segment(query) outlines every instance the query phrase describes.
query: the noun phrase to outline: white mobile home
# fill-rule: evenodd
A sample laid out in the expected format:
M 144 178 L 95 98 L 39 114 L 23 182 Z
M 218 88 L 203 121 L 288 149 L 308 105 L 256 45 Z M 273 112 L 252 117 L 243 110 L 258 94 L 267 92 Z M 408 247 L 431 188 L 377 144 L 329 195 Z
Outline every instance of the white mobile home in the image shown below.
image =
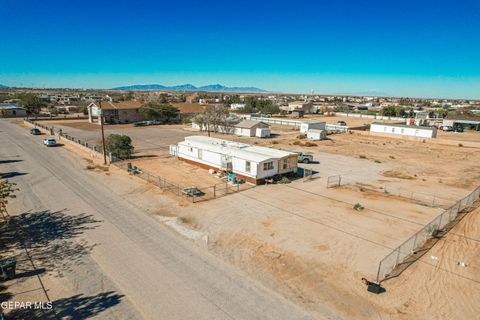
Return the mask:
M 437 129 L 433 127 L 424 127 L 418 126 L 388 123 L 372 123 L 370 127 L 370 132 L 374 134 L 383 135 L 395 136 L 402 137 L 425 138 L 435 138 L 437 133 Z
M 234 173 L 250 182 L 258 184 L 264 183 L 266 178 L 279 174 L 283 174 L 296 171 L 297 165 L 298 155 L 292 153 L 271 148 L 261 147 L 220 139 L 202 136 L 190 136 L 176 146 L 171 146 L 171 153 L 176 155 L 181 159 L 207 169 L 222 170 Z
M 302 133 L 306 133 L 310 130 L 312 129 L 321 130 L 325 130 L 326 128 L 326 122 L 317 121 L 315 122 L 307 122 L 301 123 L 300 128 L 300 132 Z

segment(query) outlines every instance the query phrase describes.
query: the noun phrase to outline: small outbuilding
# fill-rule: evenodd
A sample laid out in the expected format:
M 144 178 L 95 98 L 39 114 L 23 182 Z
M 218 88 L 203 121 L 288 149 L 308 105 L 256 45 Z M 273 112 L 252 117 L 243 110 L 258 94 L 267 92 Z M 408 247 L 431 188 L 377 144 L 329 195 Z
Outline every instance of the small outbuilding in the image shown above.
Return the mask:
M 255 136 L 259 138 L 265 138 L 270 137 L 271 132 L 270 129 L 271 128 L 257 128 L 256 130 L 256 134 Z
M 307 131 L 307 139 L 312 140 L 322 140 L 326 139 L 326 131 L 324 130 L 312 129 Z
M 301 123 L 300 128 L 300 132 L 306 134 L 309 130 L 313 129 L 320 130 L 325 130 L 326 128 L 326 122 L 318 121 L 314 122 L 307 122 Z
M 304 113 L 306 113 L 302 110 L 300 109 L 296 109 L 292 111 L 290 115 L 291 118 L 302 118 L 304 117 Z
M 13 117 L 26 117 L 27 115 L 27 111 L 25 108 L 21 107 L 14 103 L 0 103 L 0 117 L 8 118 Z
M 262 130 L 260 131 L 260 135 L 264 135 L 261 137 L 269 137 L 270 135 L 270 126 L 264 122 L 252 120 L 244 120 L 234 126 L 234 134 L 240 136 L 254 137 L 257 136 L 257 130 L 260 129 L 268 129 L 268 131 L 266 130 Z

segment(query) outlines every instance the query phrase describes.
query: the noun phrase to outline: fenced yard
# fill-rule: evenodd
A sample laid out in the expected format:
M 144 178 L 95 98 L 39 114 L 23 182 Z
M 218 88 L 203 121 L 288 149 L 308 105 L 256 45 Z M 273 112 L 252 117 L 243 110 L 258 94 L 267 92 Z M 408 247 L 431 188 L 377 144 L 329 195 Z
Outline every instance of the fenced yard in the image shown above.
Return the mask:
M 135 170 L 130 170 L 132 174 L 148 182 L 153 184 L 161 189 L 179 197 L 182 197 L 188 199 L 193 203 L 203 201 L 211 200 L 248 189 L 252 188 L 253 185 L 246 183 L 232 183 L 225 180 L 221 182 L 213 184 L 207 184 L 197 185 L 193 184 L 197 181 L 194 177 L 191 183 L 183 183 L 179 180 L 169 179 L 147 170 L 134 166 Z M 120 161 L 113 164 L 124 170 L 129 170 L 129 161 Z M 204 171 L 205 176 L 209 174 Z
M 479 199 L 480 193 L 480 187 L 477 187 L 475 190 L 439 215 L 395 249 L 379 262 L 376 279 L 377 283 L 396 276 L 404 270 L 430 249 L 428 245 L 429 240 L 437 238 L 447 231 L 463 217 L 462 213 L 470 207 L 473 203 Z
M 428 193 L 405 189 L 395 186 L 390 186 L 386 184 L 377 186 L 365 183 L 359 182 L 354 178 L 343 175 L 335 175 L 327 177 L 326 188 L 333 188 L 342 186 L 355 188 L 361 191 L 367 191 L 380 193 L 387 195 L 399 197 L 416 203 L 422 205 L 434 207 L 445 207 L 453 202 L 447 199 L 445 199 L 435 194 Z

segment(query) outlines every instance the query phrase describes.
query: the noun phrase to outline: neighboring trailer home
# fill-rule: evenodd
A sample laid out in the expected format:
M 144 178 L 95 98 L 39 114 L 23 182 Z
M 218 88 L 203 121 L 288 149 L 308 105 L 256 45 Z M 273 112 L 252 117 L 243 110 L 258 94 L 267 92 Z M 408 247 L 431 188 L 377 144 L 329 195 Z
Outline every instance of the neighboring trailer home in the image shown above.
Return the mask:
M 250 120 L 244 120 L 234 126 L 234 131 L 235 135 L 241 136 L 254 137 L 256 136 L 261 137 L 270 137 L 270 129 L 269 125 L 265 123 L 260 121 Z
M 383 135 L 403 137 L 424 138 L 435 138 L 437 134 L 437 129 L 433 127 L 425 127 L 409 125 L 398 124 L 388 123 L 372 123 L 370 127 L 370 132 L 374 134 Z
M 476 120 L 472 119 L 443 119 L 443 121 L 442 125 L 445 126 L 460 126 L 465 129 L 480 131 L 480 119 L 476 117 Z
M 257 184 L 263 184 L 267 178 L 280 174 L 295 172 L 297 168 L 298 155 L 292 153 L 271 148 L 261 147 L 220 139 L 203 136 L 188 136 L 184 141 L 170 147 L 170 152 L 185 161 L 202 167 L 206 169 L 213 169 L 217 171 L 221 170 L 234 173 L 250 182 Z
M 300 128 L 300 132 L 302 133 L 306 133 L 310 130 L 312 129 L 321 130 L 325 130 L 326 128 L 326 122 L 317 121 L 315 122 L 307 122 L 301 123 Z

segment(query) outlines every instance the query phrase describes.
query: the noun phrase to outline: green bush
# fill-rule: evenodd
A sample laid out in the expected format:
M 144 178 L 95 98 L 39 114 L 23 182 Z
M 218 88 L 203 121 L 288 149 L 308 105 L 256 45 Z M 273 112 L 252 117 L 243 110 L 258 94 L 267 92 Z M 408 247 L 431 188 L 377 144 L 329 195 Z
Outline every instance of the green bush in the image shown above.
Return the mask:
M 125 159 L 129 158 L 134 148 L 132 144 L 132 141 L 130 137 L 126 135 L 110 134 L 106 140 L 106 146 L 107 152 L 112 154 L 115 157 L 121 159 Z

